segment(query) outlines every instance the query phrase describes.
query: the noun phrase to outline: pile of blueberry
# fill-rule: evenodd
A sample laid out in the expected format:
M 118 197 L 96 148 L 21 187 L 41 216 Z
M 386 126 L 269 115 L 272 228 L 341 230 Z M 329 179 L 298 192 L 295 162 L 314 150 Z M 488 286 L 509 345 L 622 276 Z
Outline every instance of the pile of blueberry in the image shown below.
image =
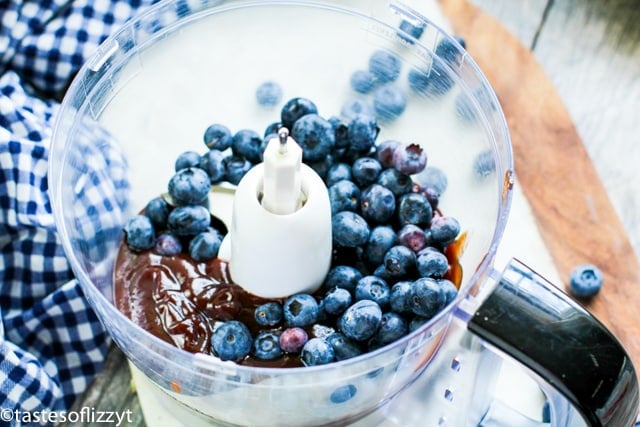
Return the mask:
M 233 134 L 225 125 L 213 124 L 206 129 L 203 138 L 208 151 L 202 154 L 192 151 L 182 153 L 175 162 L 175 173 L 169 182 L 167 195 L 150 200 L 142 213 L 131 219 L 125 226 L 126 243 L 133 252 L 151 250 L 165 257 L 185 253 L 198 262 L 205 262 L 216 257 L 226 229 L 212 222 L 208 207 L 210 186 L 222 182 L 237 184 L 252 166 L 262 161 L 263 152 L 269 140 L 276 137 L 279 129 L 285 126 L 303 151 L 303 161 L 314 169 L 327 185 L 331 205 L 333 246 L 332 265 L 323 285 L 313 294 L 295 294 L 286 298 L 256 303 L 251 321 L 210 319 L 213 326 L 211 353 L 224 360 L 244 361 L 248 358 L 266 361 L 292 356 L 299 357 L 300 365 L 313 366 L 350 358 L 376 349 L 395 341 L 431 319 L 455 298 L 458 286 L 450 279 L 454 261 L 447 257 L 446 250 L 459 236 L 460 226 L 456 219 L 442 214 L 438 208 L 439 199 L 447 185 L 447 178 L 441 170 L 427 166 L 427 155 L 419 144 L 390 140 L 378 141 L 379 122 L 393 119 L 404 111 L 403 101 L 394 95 L 390 82 L 397 78 L 399 67 L 392 54 L 378 51 L 371 56 L 368 73 L 372 75 L 371 88 L 376 87 L 385 95 L 375 95 L 373 111 L 355 103 L 339 116 L 322 117 L 313 101 L 300 97 L 289 99 L 281 109 L 279 120 L 268 126 L 262 135 L 250 129 L 241 129 Z M 269 107 L 278 102 L 282 92 L 275 83 L 260 86 L 256 95 L 259 103 Z M 354 89 L 362 93 L 367 85 L 365 73 L 355 73 L 351 81 Z M 414 182 L 412 176 L 420 172 L 420 183 Z

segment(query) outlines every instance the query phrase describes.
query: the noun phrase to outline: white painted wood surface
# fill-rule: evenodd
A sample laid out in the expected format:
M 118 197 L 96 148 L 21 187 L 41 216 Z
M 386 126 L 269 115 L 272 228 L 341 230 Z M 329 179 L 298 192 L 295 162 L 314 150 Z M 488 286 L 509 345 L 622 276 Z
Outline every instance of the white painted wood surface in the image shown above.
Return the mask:
M 470 0 L 477 6 L 493 16 L 530 48 L 556 87 L 566 106 L 588 151 L 614 206 L 626 229 L 636 254 L 640 253 L 640 3 L 636 0 L 613 0 L 609 1 L 587 0 Z M 604 230 L 585 230 L 585 232 L 607 232 Z

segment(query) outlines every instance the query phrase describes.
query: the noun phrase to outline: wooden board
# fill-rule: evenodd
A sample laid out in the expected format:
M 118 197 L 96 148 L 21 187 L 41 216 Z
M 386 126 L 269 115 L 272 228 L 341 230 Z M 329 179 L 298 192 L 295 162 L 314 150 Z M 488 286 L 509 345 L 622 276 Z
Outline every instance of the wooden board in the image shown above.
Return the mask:
M 617 336 L 630 354 L 635 366 L 640 368 L 640 326 L 638 305 L 632 302 L 640 300 L 640 266 L 621 222 L 611 203 L 587 152 L 565 107 L 554 86 L 528 49 L 524 46 L 496 20 L 464 0 L 440 0 L 440 5 L 451 22 L 454 32 L 466 38 L 468 51 L 483 71 L 494 88 L 505 113 L 510 131 L 514 150 L 516 174 L 535 216 L 544 241 L 562 278 L 568 278 L 571 270 L 578 264 L 589 262 L 603 269 L 605 284 L 600 294 L 591 301 L 584 302 L 585 306 Z

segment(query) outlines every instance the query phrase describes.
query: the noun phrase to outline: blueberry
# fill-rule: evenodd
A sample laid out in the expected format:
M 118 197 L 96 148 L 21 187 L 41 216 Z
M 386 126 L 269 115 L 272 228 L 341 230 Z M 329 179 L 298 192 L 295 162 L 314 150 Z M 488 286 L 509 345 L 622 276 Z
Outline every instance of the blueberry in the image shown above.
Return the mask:
M 382 171 L 382 167 L 376 159 L 369 157 L 362 157 L 353 162 L 351 173 L 352 171 L 353 180 L 361 187 L 365 187 L 377 181 L 378 177 Z
M 365 153 L 370 150 L 373 146 L 380 130 L 375 117 L 371 115 L 361 114 L 352 118 L 348 126 L 348 131 L 350 148 L 356 151 L 356 152 Z
M 353 72 L 350 78 L 350 84 L 353 89 L 357 92 L 364 94 L 369 93 L 373 88 L 375 84 L 375 76 L 371 72 L 364 70 L 357 70 Z
M 168 227 L 171 232 L 177 236 L 194 236 L 207 230 L 211 221 L 211 216 L 208 210 L 202 206 L 181 206 L 172 210 L 168 218 Z
M 225 175 L 227 180 L 232 184 L 237 185 L 244 176 L 253 166 L 253 164 L 241 156 L 231 155 L 224 158 L 223 160 L 223 164 L 225 168 Z
M 338 117 L 334 116 L 328 119 L 334 130 L 334 134 L 335 138 L 334 147 L 338 149 L 348 147 L 349 143 L 348 130 L 348 124 Z
M 260 325 L 265 326 L 274 326 L 281 322 L 283 318 L 283 309 L 281 304 L 275 301 L 272 301 L 262 304 L 255 308 L 254 313 L 254 318 L 256 322 Z
M 310 162 L 323 160 L 326 156 L 330 154 L 335 142 L 335 134 L 332 125 L 325 119 L 316 114 L 307 114 L 296 121 L 292 131 L 292 137 L 301 147 L 303 151 L 303 160 Z
M 382 121 L 392 121 L 396 119 L 405 111 L 407 104 L 407 97 L 403 89 L 395 85 L 389 84 L 380 87 L 375 90 L 373 96 L 373 106 L 377 117 Z
M 160 230 L 165 229 L 167 225 L 167 221 L 169 213 L 169 206 L 167 202 L 161 197 L 157 197 L 150 200 L 145 207 L 144 211 L 144 215 L 150 218 L 153 225 L 156 230 Z
M 389 249 L 385 255 L 383 260 L 383 264 L 386 271 L 394 277 L 405 277 L 414 270 L 416 263 L 416 256 L 413 251 L 405 246 L 398 245 Z
M 283 330 L 279 338 L 280 346 L 285 352 L 290 353 L 299 353 L 308 340 L 309 338 L 307 332 L 303 328 L 297 327 L 291 327 Z
M 448 180 L 446 174 L 440 169 L 434 166 L 427 166 L 424 170 L 415 177 L 416 182 L 423 187 L 429 187 L 435 189 L 439 194 L 443 194 L 446 190 L 448 185 Z
M 332 234 L 334 243 L 335 243 L 341 246 L 350 247 L 360 246 L 367 242 L 370 231 L 367 222 L 359 215 L 353 212 L 347 211 L 342 211 L 332 216 Z
M 432 211 L 436 211 L 438 208 L 440 198 L 441 194 L 438 191 L 431 187 L 420 187 L 419 190 L 427 199 L 432 208 Z
M 372 229 L 368 240 L 364 250 L 364 258 L 366 262 L 373 266 L 381 264 L 387 251 L 397 243 L 397 236 L 392 227 L 384 225 L 379 225 Z
M 551 421 L 551 413 L 550 404 L 548 400 L 544 400 L 546 401 L 543 404 L 542 410 L 541 421 L 544 423 L 550 423 Z M 636 422 L 635 426 L 638 426 L 638 423 Z
M 375 349 L 395 341 L 408 333 L 408 324 L 404 318 L 400 314 L 393 312 L 388 312 L 383 314 L 380 326 L 377 332 L 370 341 L 369 345 L 370 349 Z
M 127 221 L 124 227 L 124 230 L 128 247 L 134 251 L 142 251 L 154 247 L 156 243 L 155 231 L 151 219 L 144 215 L 136 215 Z
M 182 169 L 193 167 L 198 167 L 200 160 L 200 153 L 193 151 L 185 151 L 179 155 L 175 162 L 174 168 L 175 172 L 177 172 Z
M 447 279 L 436 279 L 441 289 L 445 296 L 445 305 L 450 304 L 457 296 L 458 290 L 454 283 Z
M 372 184 L 361 194 L 360 205 L 362 216 L 368 220 L 377 223 L 386 223 L 394 214 L 396 207 L 396 200 L 394 195 L 389 189 L 378 184 Z
M 486 150 L 478 153 L 474 159 L 473 166 L 473 170 L 476 176 L 483 177 L 487 176 L 495 172 L 496 168 L 495 158 L 491 150 Z
M 407 77 L 408 83 L 410 88 L 415 92 L 420 93 L 426 93 L 430 83 L 429 72 L 421 69 L 414 68 L 409 71 Z
M 386 140 L 377 145 L 376 150 L 376 155 L 378 160 L 384 168 L 389 168 L 393 166 L 393 154 L 397 147 L 401 146 L 403 144 L 396 140 Z
M 444 276 L 449 267 L 448 260 L 444 254 L 433 248 L 428 247 L 419 252 L 416 261 L 416 266 L 421 277 L 430 277 L 435 278 Z
M 393 166 L 402 173 L 409 175 L 419 173 L 425 169 L 427 162 L 427 155 L 420 145 L 416 144 L 409 144 L 398 147 L 393 154 Z
M 325 279 L 324 286 L 325 288 L 330 289 L 336 287 L 343 288 L 351 292 L 355 291 L 355 286 L 362 276 L 362 273 L 357 269 L 351 266 L 343 265 L 339 265 L 332 268 L 327 275 Z
M 331 186 L 339 181 L 344 180 L 351 180 L 352 177 L 351 172 L 351 168 L 348 164 L 344 163 L 336 163 L 331 166 L 328 171 L 325 180 L 327 187 L 331 187 Z
M 232 150 L 234 155 L 241 156 L 254 164 L 261 163 L 263 154 L 262 146 L 263 140 L 257 132 L 249 129 L 243 129 L 235 133 L 233 137 Z
M 414 224 L 405 224 L 398 232 L 398 239 L 399 243 L 409 248 L 415 252 L 419 251 L 427 246 L 427 237 L 423 229 Z
M 180 239 L 173 235 L 169 233 L 163 233 L 157 237 L 155 246 L 154 251 L 160 255 L 167 256 L 171 256 L 176 255 L 182 252 L 182 245 Z
M 264 133 L 263 132 L 264 139 L 268 140 L 272 138 L 273 137 L 277 136 L 279 131 L 283 126 L 281 122 L 273 122 L 266 127 Z
M 446 296 L 441 287 L 439 286 L 437 281 L 431 278 L 420 278 L 413 282 L 412 309 L 414 314 L 430 319 L 434 316 L 443 308 L 446 303 Z
M 219 124 L 211 124 L 205 131 L 203 138 L 205 145 L 210 149 L 214 149 L 219 151 L 223 151 L 231 147 L 233 140 L 232 135 L 230 131 L 226 126 Z
M 300 97 L 289 99 L 281 109 L 281 122 L 284 127 L 291 130 L 298 119 L 308 114 L 317 114 L 318 112 L 316 105 L 308 99 Z
M 297 326 L 302 327 L 311 325 L 317 321 L 318 315 L 318 303 L 312 295 L 304 293 L 299 293 L 288 297 L 283 304 L 283 315 L 285 322 L 288 326 Z
M 206 172 L 199 168 L 190 168 L 182 169 L 175 173 L 170 180 L 168 186 L 168 192 L 175 203 L 179 206 L 200 204 L 206 201 L 210 190 L 210 179 Z
M 393 311 L 402 314 L 412 313 L 413 285 L 411 281 L 400 281 L 393 285 L 390 292 L 390 306 Z
M 327 364 L 333 362 L 335 359 L 333 348 L 325 340 L 316 337 L 309 340 L 303 347 L 301 351 L 301 358 L 303 363 L 307 366 L 313 366 Z
M 387 283 L 380 277 L 371 275 L 367 276 L 364 276 L 358 283 L 355 290 L 355 301 L 366 300 L 370 300 L 375 302 L 382 308 L 389 306 L 390 293 L 390 289 Z
M 431 223 L 433 215 L 432 207 L 425 195 L 418 193 L 409 193 L 402 196 L 401 197 L 398 204 L 398 217 L 400 224 L 414 224 L 420 226 L 426 226 Z
M 411 41 L 406 38 L 407 35 L 413 38 L 418 39 L 422 36 L 425 28 L 425 22 L 418 22 L 414 23 L 409 21 L 405 19 L 402 19 L 399 25 L 399 29 L 403 34 L 399 34 L 404 40 Z
M 252 339 L 251 334 L 246 325 L 238 321 L 233 320 L 222 323 L 214 330 L 212 338 L 213 353 L 223 360 L 230 360 L 237 361 L 248 355 L 251 350 L 252 344 Z
M 211 149 L 200 157 L 199 166 L 202 169 L 208 174 L 211 184 L 219 183 L 225 179 L 226 171 L 224 162 L 225 156 L 222 152 L 216 149 Z
M 352 298 L 351 293 L 347 289 L 339 287 L 335 287 L 326 293 L 323 300 L 325 313 L 336 316 L 342 313 L 352 303 Z
M 381 172 L 378 178 L 377 183 L 387 188 L 397 197 L 401 196 L 413 190 L 413 181 L 411 177 L 398 171 L 396 168 L 388 168 Z
M 380 307 L 376 302 L 369 300 L 361 300 L 356 302 L 347 309 L 339 319 L 339 327 L 341 331 L 346 337 L 356 341 L 365 341 L 372 337 L 376 332 L 381 322 L 382 316 L 382 311 Z
M 430 240 L 434 243 L 436 243 L 444 247 L 455 241 L 460 231 L 460 224 L 454 217 L 446 216 L 438 216 L 433 219 L 430 228 Z
M 393 81 L 397 79 L 401 70 L 401 61 L 396 55 L 390 52 L 382 50 L 376 50 L 371 56 L 369 60 L 369 70 L 381 84 Z
M 279 358 L 283 352 L 279 342 L 279 336 L 272 332 L 266 331 L 258 334 L 253 341 L 252 350 L 253 355 L 259 359 L 264 360 L 273 360 Z
M 363 99 L 352 99 L 344 103 L 341 109 L 341 116 L 348 120 L 352 120 L 354 118 L 359 115 L 363 115 L 371 117 L 375 115 L 373 106 L 369 104 L 370 103 Z
M 335 161 L 333 156 L 330 154 L 324 158 L 318 161 L 311 162 L 307 161 L 306 164 L 312 168 L 322 179 L 326 181 L 326 177 L 329 170 L 333 165 Z
M 361 192 L 357 185 L 351 181 L 345 180 L 341 180 L 332 185 L 328 189 L 328 191 L 331 208 L 333 214 L 343 211 L 356 211 L 360 203 Z
M 457 36 L 452 40 L 447 38 L 442 39 L 437 45 L 435 49 L 435 54 L 439 57 L 450 63 L 455 64 L 459 61 L 459 59 L 464 52 L 461 51 L 461 47 L 463 49 L 466 44 L 464 40 L 461 37 Z
M 584 264 L 576 267 L 571 271 L 569 285 L 570 290 L 573 295 L 579 298 L 590 298 L 596 295 L 602 287 L 603 283 L 603 275 L 600 269 L 591 264 Z
M 282 87 L 278 83 L 271 81 L 266 81 L 259 85 L 256 91 L 256 99 L 259 105 L 267 107 L 274 107 L 278 105 L 282 98 L 283 92 Z
M 217 257 L 223 238 L 223 236 L 216 230 L 210 227 L 208 231 L 202 232 L 193 237 L 189 244 L 189 253 L 192 259 L 199 262 L 205 262 Z
M 341 333 L 335 332 L 327 337 L 326 340 L 332 347 L 334 351 L 335 359 L 339 361 L 355 357 L 363 353 L 362 349 L 358 343 L 348 338 Z
M 337 404 L 343 403 L 349 400 L 354 397 L 357 392 L 357 388 L 352 383 L 347 385 L 341 386 L 337 388 L 331 393 L 330 398 L 330 402 Z
M 442 65 L 436 62 L 434 62 L 430 70 L 424 70 L 412 69 L 408 74 L 408 79 L 409 87 L 414 91 L 421 94 L 436 96 L 441 96 L 448 92 L 454 84 L 454 80 L 447 74 Z

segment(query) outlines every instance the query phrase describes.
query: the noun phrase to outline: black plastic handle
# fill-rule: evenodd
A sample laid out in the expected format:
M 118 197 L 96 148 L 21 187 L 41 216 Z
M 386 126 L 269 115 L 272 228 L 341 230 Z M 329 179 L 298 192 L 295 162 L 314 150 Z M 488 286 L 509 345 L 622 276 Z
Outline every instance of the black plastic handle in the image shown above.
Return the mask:
M 634 425 L 638 413 L 639 397 L 638 380 L 630 358 L 622 346 L 609 330 L 586 310 L 559 289 L 518 261 L 512 260 L 497 286 L 476 311 L 468 324 L 468 329 L 491 345 L 519 361 L 551 385 L 569 401 L 589 426 L 625 427 Z

